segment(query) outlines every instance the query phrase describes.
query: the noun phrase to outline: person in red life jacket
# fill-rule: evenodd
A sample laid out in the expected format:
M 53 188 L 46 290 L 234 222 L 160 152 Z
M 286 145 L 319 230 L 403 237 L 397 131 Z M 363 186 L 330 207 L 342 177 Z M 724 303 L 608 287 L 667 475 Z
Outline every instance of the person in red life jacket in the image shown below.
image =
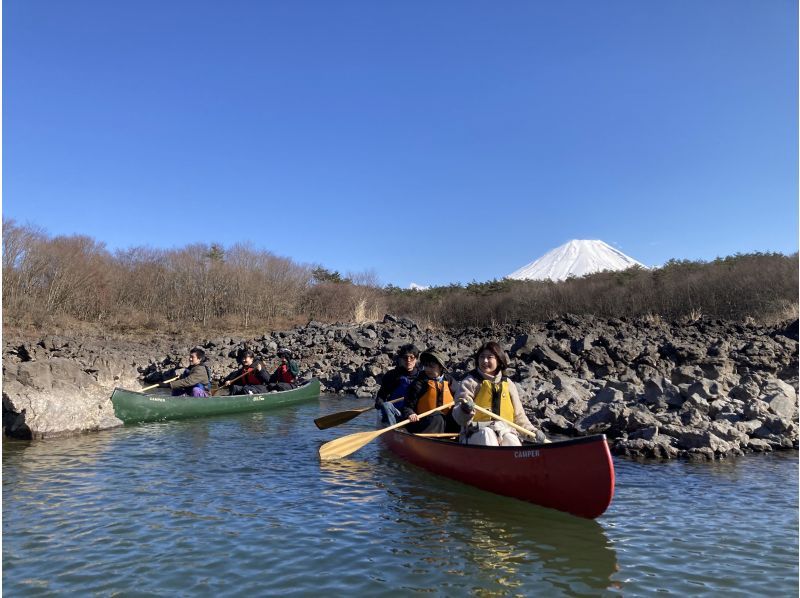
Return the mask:
M 404 405 L 401 411 L 403 418 L 412 421 L 406 427 L 411 433 L 431 433 L 456 432 L 460 429 L 458 425 L 453 419 L 451 413 L 452 409 L 441 411 L 420 419 L 418 415 L 436 407 L 453 402 L 456 388 L 456 383 L 452 376 L 447 373 L 444 357 L 439 353 L 429 349 L 420 355 L 422 370 L 408 388 L 404 398 Z
M 404 406 L 402 400 L 395 403 L 389 403 L 393 400 L 404 397 L 407 389 L 418 375 L 417 362 L 419 351 L 413 344 L 407 344 L 400 347 L 397 352 L 396 367 L 385 374 L 382 379 L 380 388 L 376 396 L 375 407 L 381 414 L 381 423 L 388 425 L 393 425 L 401 414 L 401 410 Z
M 269 375 L 266 369 L 260 361 L 256 360 L 253 351 L 249 350 L 245 350 L 241 355 L 241 367 L 230 374 L 226 377 L 222 385 L 224 387 L 229 387 L 229 395 L 256 394 L 261 394 L 269 391 Z
M 292 359 L 291 351 L 284 349 L 277 353 L 281 360 L 280 364 L 272 374 L 269 379 L 270 389 L 282 391 L 294 388 L 299 372 L 299 366 L 296 361 Z
M 184 396 L 188 395 L 196 397 L 208 397 L 211 386 L 211 375 L 210 368 L 205 364 L 206 358 L 204 350 L 198 347 L 191 349 L 189 356 L 189 366 L 184 372 L 178 380 L 169 383 L 172 396 Z
M 503 374 L 509 363 L 507 354 L 498 343 L 491 341 L 482 345 L 476 352 L 474 356 L 476 367 L 462 380 L 455 399 L 456 405 L 453 410 L 453 418 L 462 427 L 460 438 L 461 443 L 489 446 L 521 446 L 519 432 L 507 424 L 475 410 L 474 405 L 478 405 L 536 434 L 538 442 L 548 442 L 542 431 L 536 430 L 525 413 L 516 385 Z

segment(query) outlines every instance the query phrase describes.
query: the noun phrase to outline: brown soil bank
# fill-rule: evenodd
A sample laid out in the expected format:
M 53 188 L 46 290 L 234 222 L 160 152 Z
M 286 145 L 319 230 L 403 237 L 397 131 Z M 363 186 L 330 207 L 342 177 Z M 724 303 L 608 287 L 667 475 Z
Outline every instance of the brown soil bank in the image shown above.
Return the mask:
M 668 323 L 655 318 L 630 320 L 568 315 L 538 324 L 518 324 L 492 328 L 453 330 L 422 330 L 412 321 L 387 315 L 381 322 L 358 325 L 310 323 L 306 326 L 249 339 L 219 337 L 208 339 L 151 338 L 146 340 L 95 335 L 3 339 L 3 423 L 5 435 L 36 439 L 119 426 L 108 397 L 115 386 L 136 389 L 170 376 L 175 368 L 185 367 L 188 350 L 194 345 L 205 347 L 213 373 L 220 377 L 234 369 L 237 352 L 246 345 L 271 364 L 279 347 L 294 351 L 305 377 L 319 377 L 325 392 L 373 396 L 399 345 L 410 342 L 444 352 L 457 379 L 473 368 L 472 353 L 485 340 L 496 339 L 508 349 L 511 359 L 510 377 L 519 385 L 529 417 L 549 434 L 572 436 L 607 433 L 614 453 L 643 457 L 708 459 L 798 446 L 798 320 L 770 326 L 713 320 Z

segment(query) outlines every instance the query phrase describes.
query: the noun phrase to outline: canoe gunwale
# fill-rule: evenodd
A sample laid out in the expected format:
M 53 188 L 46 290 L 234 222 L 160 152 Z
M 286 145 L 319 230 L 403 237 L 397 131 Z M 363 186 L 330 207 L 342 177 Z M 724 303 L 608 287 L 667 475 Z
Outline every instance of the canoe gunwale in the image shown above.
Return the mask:
M 593 443 L 602 440 L 607 442 L 607 436 L 603 433 L 573 438 L 546 443 L 531 443 L 523 440 L 522 448 L 545 449 L 562 448 L 567 446 Z M 393 430 L 392 434 L 409 436 L 415 439 L 450 445 L 458 444 L 462 448 L 482 450 L 487 450 L 495 452 L 501 451 L 512 452 L 521 448 L 518 446 L 490 446 L 463 444 L 458 443 L 453 440 L 420 436 L 410 433 L 405 430 Z
M 121 391 L 125 393 L 133 394 L 149 398 L 154 397 L 178 401 L 194 398 L 211 399 L 233 399 L 239 397 L 243 398 L 264 397 L 268 397 L 296 391 L 305 388 L 309 385 L 319 381 L 315 378 L 311 378 L 302 384 L 292 389 L 281 391 L 275 391 L 264 393 L 255 394 L 227 395 L 217 395 L 205 397 L 193 397 L 189 395 L 178 396 L 151 394 L 119 387 L 115 387 L 112 392 Z

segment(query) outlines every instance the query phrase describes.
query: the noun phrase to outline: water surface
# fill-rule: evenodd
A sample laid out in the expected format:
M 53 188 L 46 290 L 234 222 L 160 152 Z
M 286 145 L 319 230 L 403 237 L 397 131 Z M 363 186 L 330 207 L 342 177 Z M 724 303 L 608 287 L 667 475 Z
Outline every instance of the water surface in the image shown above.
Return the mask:
M 697 595 L 796 595 L 798 580 L 798 452 L 752 456 L 711 464 L 636 462 L 615 458 L 618 488 L 609 511 L 593 522 L 488 493 L 432 475 L 398 460 L 374 442 L 342 461 L 320 463 L 316 452 L 322 443 L 344 434 L 369 429 L 374 422 L 371 412 L 336 428 L 320 431 L 312 424 L 315 417 L 370 402 L 323 396 L 319 402 L 265 413 L 134 426 L 67 439 L 30 443 L 5 441 L 3 445 L 3 591 L 9 596 L 65 594 L 180 595 L 369 595 L 410 594 L 504 596 L 693 594 Z

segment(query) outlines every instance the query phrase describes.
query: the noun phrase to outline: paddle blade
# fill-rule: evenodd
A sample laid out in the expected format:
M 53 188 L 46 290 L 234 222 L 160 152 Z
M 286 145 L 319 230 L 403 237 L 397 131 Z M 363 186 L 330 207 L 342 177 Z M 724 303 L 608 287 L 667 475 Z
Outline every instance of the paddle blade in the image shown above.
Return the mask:
M 314 422 L 318 429 L 322 430 L 337 426 L 353 419 L 363 413 L 372 410 L 372 407 L 365 409 L 357 409 L 344 411 L 331 414 L 315 419 Z
M 326 443 L 320 447 L 319 451 L 320 459 L 324 461 L 339 459 L 344 457 L 356 451 L 371 441 L 385 431 L 385 430 L 361 432 L 348 435 Z

